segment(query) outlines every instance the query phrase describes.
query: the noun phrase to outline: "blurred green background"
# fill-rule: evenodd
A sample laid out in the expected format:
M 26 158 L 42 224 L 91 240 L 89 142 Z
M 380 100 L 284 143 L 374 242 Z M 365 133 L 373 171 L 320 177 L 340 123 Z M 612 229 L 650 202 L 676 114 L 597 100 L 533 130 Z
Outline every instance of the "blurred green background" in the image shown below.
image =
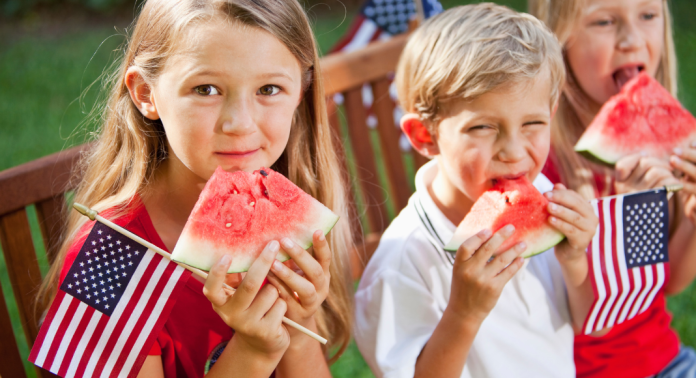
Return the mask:
M 124 30 L 133 18 L 135 6 L 133 0 L 1 0 L 0 5 L 0 155 L 0 171 L 84 142 L 90 127 L 81 125 L 93 105 L 100 87 L 99 82 L 87 90 L 119 52 L 119 48 L 124 41 Z M 689 69 L 696 63 L 696 27 L 690 18 L 696 13 L 696 3 L 692 0 L 670 0 L 674 21 L 674 35 L 679 62 L 680 100 L 692 113 L 696 113 L 696 74 Z M 327 51 L 347 30 L 361 0 L 307 0 L 306 5 L 322 52 Z M 692 314 L 696 313 L 696 290 L 693 285 L 667 302 L 674 315 L 672 326 L 677 329 L 684 344 L 696 347 L 696 321 Z M 335 377 L 373 377 L 353 343 L 350 348 L 331 369 Z M 20 323 L 2 254 L 0 254 L 0 281 L 15 325 Z M 29 216 L 35 232 L 35 242 L 45 275 L 47 267 L 44 253 L 33 208 L 29 208 Z M 526 0 L 500 0 L 496 2 L 522 11 L 526 9 Z M 26 360 L 28 349 L 20 326 L 15 331 Z M 477 1 L 440 0 L 445 8 Z M 27 361 L 27 373 L 34 377 L 33 370 Z

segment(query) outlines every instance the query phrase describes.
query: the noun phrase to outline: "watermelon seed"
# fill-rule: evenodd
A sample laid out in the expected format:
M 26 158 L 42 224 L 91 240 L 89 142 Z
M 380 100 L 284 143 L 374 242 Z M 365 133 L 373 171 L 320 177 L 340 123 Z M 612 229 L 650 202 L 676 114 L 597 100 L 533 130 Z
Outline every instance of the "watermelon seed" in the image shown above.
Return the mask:
M 232 224 L 231 223 L 227 223 L 225 226 L 228 228 L 231 227 Z
M 254 206 L 255 204 L 255 202 L 251 202 L 250 205 L 250 206 Z
M 235 190 L 234 189 L 233 194 L 237 195 L 235 194 L 237 194 L 239 193 Z
M 505 198 L 505 202 L 508 203 L 510 203 L 509 197 L 506 196 Z
M 265 177 L 269 176 L 268 175 L 268 173 L 264 170 L 260 170 L 260 174 L 261 174 Z
M 264 190 L 264 195 L 268 196 L 269 195 L 267 190 L 265 188 Z

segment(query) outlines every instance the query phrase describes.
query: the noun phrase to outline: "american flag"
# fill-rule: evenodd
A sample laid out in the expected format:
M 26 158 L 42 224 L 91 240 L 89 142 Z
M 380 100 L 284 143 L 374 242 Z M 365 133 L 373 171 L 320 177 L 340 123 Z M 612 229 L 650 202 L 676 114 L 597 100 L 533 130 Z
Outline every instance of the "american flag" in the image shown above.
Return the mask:
M 640 193 L 602 198 L 592 201 L 595 213 L 599 219 L 599 225 L 588 251 L 589 269 L 595 298 L 584 327 L 584 333 L 589 334 L 596 331 L 619 324 L 646 310 L 668 278 L 668 209 L 667 190 L 663 188 Z
M 37 337 L 29 357 L 29 361 L 62 377 L 135 377 L 169 314 L 181 289 L 192 274 L 176 264 L 97 221 L 92 229 L 60 287 Z
M 331 50 L 331 52 L 348 52 L 360 49 L 377 40 L 385 40 L 390 38 L 394 35 L 406 32 L 409 26 L 409 21 L 417 14 L 416 1 L 422 8 L 425 19 L 444 11 L 438 0 L 367 0 L 363 5 L 359 13 L 355 18 L 348 31 Z M 374 129 L 377 125 L 377 119 L 372 111 L 373 95 L 369 84 L 364 84 L 362 90 L 363 103 L 367 110 L 367 126 Z M 396 104 L 394 111 L 395 127 L 399 127 L 399 123 L 404 111 Z M 400 143 L 402 150 L 406 151 L 410 150 L 410 144 L 403 134 Z M 392 83 L 390 87 L 390 98 L 396 103 L 396 89 Z M 343 104 L 343 96 L 339 93 L 334 96 L 334 102 L 338 105 Z

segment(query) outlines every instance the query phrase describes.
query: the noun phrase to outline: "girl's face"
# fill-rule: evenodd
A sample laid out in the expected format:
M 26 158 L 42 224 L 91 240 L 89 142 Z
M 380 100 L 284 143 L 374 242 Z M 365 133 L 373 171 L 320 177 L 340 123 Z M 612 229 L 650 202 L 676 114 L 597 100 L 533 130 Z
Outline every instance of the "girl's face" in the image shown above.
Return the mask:
M 160 77 L 152 87 L 152 102 L 166 132 L 171 159 L 176 159 L 201 179 L 208 180 L 218 165 L 227 171 L 251 171 L 272 165 L 281 155 L 287 144 L 294 113 L 302 97 L 301 68 L 298 61 L 283 43 L 267 32 L 254 27 L 242 27 L 226 21 L 219 21 L 198 26 L 192 31 L 190 48 L 169 58 Z
M 566 45 L 567 58 L 579 85 L 590 98 L 600 105 L 606 102 L 612 95 L 616 94 L 625 83 L 640 72 L 644 70 L 654 77 L 659 66 L 664 46 L 664 27 L 663 0 L 587 0 L 583 13 Z

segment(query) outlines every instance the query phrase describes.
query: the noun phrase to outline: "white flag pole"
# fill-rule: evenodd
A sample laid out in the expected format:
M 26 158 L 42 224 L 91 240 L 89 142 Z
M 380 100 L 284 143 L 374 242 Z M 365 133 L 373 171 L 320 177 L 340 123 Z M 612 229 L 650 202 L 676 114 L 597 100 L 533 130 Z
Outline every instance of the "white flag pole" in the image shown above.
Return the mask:
M 423 2 L 427 0 L 413 0 L 414 3 L 416 8 L 418 24 L 420 25 L 424 21 L 426 17 Z
M 171 261 L 171 257 L 169 253 L 118 225 L 98 215 L 98 212 L 83 205 L 75 202 L 73 206 L 78 212 L 92 220 L 97 220 L 125 236 L 147 247 L 154 252 Z M 310 330 L 291 320 L 283 316 L 283 323 L 294 328 L 312 338 L 323 344 L 327 344 L 327 339 L 320 336 Z M 183 268 L 190 271 L 194 274 L 203 279 L 207 279 L 208 275 L 207 273 L 187 265 L 173 261 Z M 223 282 L 224 288 L 228 294 L 233 294 L 236 290 Z

